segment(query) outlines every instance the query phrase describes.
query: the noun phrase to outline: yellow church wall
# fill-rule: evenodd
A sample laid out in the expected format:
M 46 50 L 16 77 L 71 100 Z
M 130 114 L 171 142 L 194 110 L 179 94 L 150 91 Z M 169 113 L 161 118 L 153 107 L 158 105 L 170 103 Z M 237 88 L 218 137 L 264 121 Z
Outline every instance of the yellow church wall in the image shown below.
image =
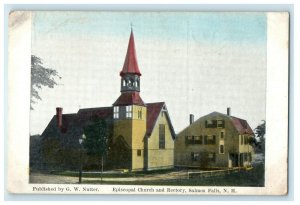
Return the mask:
M 144 139 L 146 132 L 146 107 L 142 106 L 138 106 L 134 105 L 133 107 L 132 134 L 132 169 L 135 170 L 140 170 L 144 168 Z M 141 119 L 138 118 L 138 111 L 141 111 L 142 115 L 141 114 Z M 142 155 L 138 156 L 138 152 L 140 149 L 141 154 Z
M 148 139 L 148 169 L 172 168 L 174 165 L 174 141 L 172 138 L 171 131 L 169 125 L 169 124 L 165 115 L 160 113 L 160 115 L 156 123 L 152 133 L 150 137 Z M 165 149 L 159 149 L 159 127 L 160 123 L 165 125 Z
M 115 120 L 114 125 L 114 140 L 116 140 L 118 136 L 122 135 L 124 139 L 132 150 L 131 155 L 132 153 L 132 162 L 131 169 L 134 170 L 140 170 L 144 168 L 144 139 L 146 131 L 146 107 L 142 106 L 133 105 L 132 108 L 132 118 L 128 119 L 127 118 Z M 139 117 L 139 111 L 141 111 L 141 120 Z M 142 155 L 138 156 L 138 152 L 140 150 L 141 154 Z M 121 117 L 124 114 L 120 114 Z
M 131 147 L 132 141 L 132 120 L 128 119 L 123 119 L 121 120 L 115 120 L 114 122 L 113 141 L 115 144 L 115 140 L 120 136 L 122 136 L 128 145 Z

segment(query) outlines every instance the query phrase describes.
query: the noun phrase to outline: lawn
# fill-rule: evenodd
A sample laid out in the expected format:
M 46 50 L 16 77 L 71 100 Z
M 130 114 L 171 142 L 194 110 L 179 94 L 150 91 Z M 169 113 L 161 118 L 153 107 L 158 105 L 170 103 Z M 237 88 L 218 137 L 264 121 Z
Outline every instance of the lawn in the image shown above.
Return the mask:
M 172 171 L 176 171 L 176 169 L 167 169 L 163 170 L 157 170 L 147 171 L 129 172 L 111 173 L 104 172 L 102 174 L 98 172 L 84 172 L 82 173 L 82 177 L 93 178 L 100 178 L 101 176 L 104 178 L 117 178 L 136 177 L 141 177 L 153 174 L 163 174 L 168 173 Z M 53 171 L 49 174 L 55 175 L 66 176 L 72 176 L 77 177 L 79 174 L 79 172 L 71 171 Z
M 83 183 L 88 184 L 88 183 L 95 184 L 107 184 L 130 185 L 156 185 L 185 186 L 230 186 L 253 187 L 264 187 L 264 165 L 259 165 L 248 171 L 241 171 L 236 173 L 232 173 L 227 175 L 210 177 L 201 178 L 183 179 L 185 178 L 180 179 L 164 180 L 142 181 L 109 181 L 101 182 L 101 180 L 89 181 L 83 181 Z

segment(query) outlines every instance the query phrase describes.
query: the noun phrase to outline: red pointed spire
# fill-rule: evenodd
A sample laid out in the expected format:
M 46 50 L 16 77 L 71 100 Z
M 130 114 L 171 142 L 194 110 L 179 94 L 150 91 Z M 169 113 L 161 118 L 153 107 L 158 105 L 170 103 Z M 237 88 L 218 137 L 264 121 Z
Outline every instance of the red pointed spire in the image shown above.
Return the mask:
M 121 76 L 128 73 L 132 74 L 136 74 L 139 76 L 141 76 L 141 74 L 138 66 L 136 54 L 135 47 L 133 31 L 131 29 L 131 32 L 128 47 L 126 56 L 122 71 L 120 73 Z

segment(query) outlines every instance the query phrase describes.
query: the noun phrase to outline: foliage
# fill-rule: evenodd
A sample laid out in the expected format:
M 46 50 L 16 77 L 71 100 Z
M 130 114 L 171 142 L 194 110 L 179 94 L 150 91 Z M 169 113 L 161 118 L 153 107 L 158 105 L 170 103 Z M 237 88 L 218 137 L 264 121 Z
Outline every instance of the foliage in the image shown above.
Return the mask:
M 49 68 L 45 68 L 43 65 L 42 59 L 40 57 L 33 55 L 31 55 L 31 105 L 30 107 L 33 111 L 33 107 L 32 104 L 36 104 L 37 100 L 42 100 L 42 99 L 39 94 L 38 89 L 42 89 L 40 88 L 45 87 L 53 88 L 58 83 L 55 81 L 55 77 L 57 77 L 61 78 L 56 70 Z
M 84 128 L 84 132 L 86 136 L 86 138 L 84 142 L 83 141 L 83 145 L 86 150 L 87 155 L 94 156 L 103 156 L 107 153 L 108 147 L 108 130 L 106 121 L 101 119 L 94 119 L 92 123 Z
M 254 131 L 255 134 L 257 139 L 255 145 L 256 143 L 257 150 L 264 153 L 265 149 L 265 131 L 266 121 L 263 120 L 262 123 L 255 128 Z
M 265 129 L 266 123 L 263 119 L 263 123 L 259 125 L 255 128 L 255 133 L 258 138 L 263 139 L 265 135 Z

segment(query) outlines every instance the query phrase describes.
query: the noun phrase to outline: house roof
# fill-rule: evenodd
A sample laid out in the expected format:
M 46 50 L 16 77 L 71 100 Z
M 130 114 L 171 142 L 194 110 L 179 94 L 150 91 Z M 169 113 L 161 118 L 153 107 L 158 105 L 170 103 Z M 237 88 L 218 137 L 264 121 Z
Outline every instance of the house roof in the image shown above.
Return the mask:
M 237 130 L 240 134 L 249 134 L 254 135 L 254 132 L 253 131 L 246 120 L 241 119 L 233 116 L 231 116 L 231 120 L 233 124 Z
M 131 32 L 129 40 L 127 52 L 125 60 L 122 71 L 120 73 L 121 76 L 125 76 L 124 75 L 129 73 L 130 74 L 136 74 L 139 76 L 141 76 L 141 74 L 138 66 L 136 54 L 135 47 L 134 36 L 132 30 L 131 31 Z
M 158 102 L 156 103 L 148 103 L 146 104 L 147 108 L 147 128 L 146 133 L 149 137 L 151 135 L 154 128 L 158 119 L 159 115 L 164 107 L 166 110 L 166 106 L 164 102 Z M 166 114 L 167 119 L 169 123 L 170 128 L 173 139 L 175 139 L 175 137 L 176 135 L 170 119 L 168 112 L 165 112 Z
M 131 91 L 127 92 L 123 92 L 115 102 L 113 105 L 115 106 L 118 105 L 118 106 L 121 105 L 143 105 L 141 106 L 145 105 L 139 94 L 139 92 L 134 91 Z
M 251 128 L 246 120 L 229 115 L 228 115 L 221 113 L 217 112 L 213 112 L 208 115 L 211 115 L 215 114 L 222 115 L 224 117 L 229 118 L 240 135 L 241 134 L 248 134 L 252 135 L 254 134 Z
M 77 114 L 76 120 L 79 122 L 90 120 L 93 120 L 94 117 L 105 119 L 110 118 L 112 117 L 112 113 L 113 113 L 112 107 L 99 107 L 95 108 L 91 108 L 81 109 L 77 112 Z
M 68 131 L 68 127 L 69 128 L 76 117 L 76 114 L 72 113 L 73 114 L 63 114 L 62 117 L 62 126 L 61 131 L 64 133 Z M 52 118 L 55 118 L 55 125 L 57 121 L 56 115 Z
M 247 134 L 254 135 L 254 133 L 253 131 L 246 120 L 232 116 L 227 115 L 222 113 L 217 112 L 213 112 L 211 113 L 201 117 L 197 120 L 193 123 L 195 123 L 200 120 L 209 116 L 217 115 L 221 115 L 222 117 L 229 118 L 236 130 L 239 134 Z M 190 126 L 189 124 L 189 126 L 182 130 L 180 133 L 182 132 Z
M 63 114 L 62 117 L 62 126 L 60 130 L 61 133 L 66 133 L 70 127 L 71 127 L 73 122 L 76 117 L 76 114 L 72 113 L 74 114 Z M 59 129 L 57 123 L 57 118 L 55 114 L 51 119 L 46 128 L 42 134 L 43 135 L 47 135 L 47 134 L 55 129 Z
M 92 121 L 95 117 L 107 120 L 112 119 L 113 115 L 113 107 L 99 107 L 95 108 L 80 109 L 77 113 L 69 114 L 62 114 L 62 128 L 59 133 L 65 134 L 64 133 L 72 135 L 78 135 L 82 132 L 82 128 Z M 146 134 L 150 137 L 157 122 L 160 114 L 164 109 L 165 111 L 166 117 L 169 123 L 169 125 L 173 139 L 175 139 L 175 132 L 173 127 L 168 113 L 166 109 L 166 106 L 164 102 L 151 103 L 145 104 L 141 101 L 143 105 L 147 106 L 147 117 Z M 54 130 L 59 131 L 57 124 L 57 120 L 56 115 L 54 115 L 42 135 L 47 135 L 47 132 L 50 132 Z

